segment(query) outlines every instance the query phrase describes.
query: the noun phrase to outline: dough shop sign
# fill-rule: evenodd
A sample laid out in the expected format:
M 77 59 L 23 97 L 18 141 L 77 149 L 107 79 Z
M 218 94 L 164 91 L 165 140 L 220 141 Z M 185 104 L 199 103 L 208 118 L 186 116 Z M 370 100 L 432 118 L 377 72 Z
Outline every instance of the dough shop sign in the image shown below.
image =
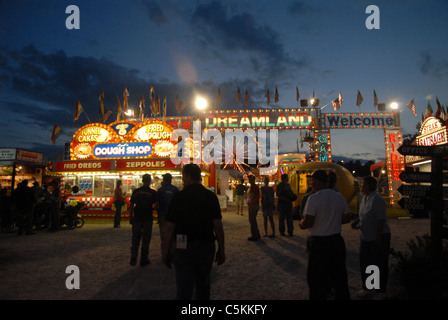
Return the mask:
M 122 143 L 120 144 L 99 144 L 94 147 L 93 152 L 94 157 L 99 158 L 113 158 L 136 157 L 147 157 L 151 155 L 152 149 L 151 144 L 147 143 Z

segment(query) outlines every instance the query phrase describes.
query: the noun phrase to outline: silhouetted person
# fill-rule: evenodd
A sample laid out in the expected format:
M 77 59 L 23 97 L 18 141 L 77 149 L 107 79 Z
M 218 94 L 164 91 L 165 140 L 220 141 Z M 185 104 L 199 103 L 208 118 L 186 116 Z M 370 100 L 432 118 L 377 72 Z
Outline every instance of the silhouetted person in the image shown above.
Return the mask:
M 215 255 L 215 240 L 217 240 L 218 248 L 215 260 L 219 266 L 225 262 L 224 235 L 220 206 L 217 196 L 211 191 L 206 189 L 201 183 L 201 169 L 195 164 L 186 164 L 182 170 L 182 178 L 185 188 L 174 195 L 167 215 L 165 228 L 166 240 L 163 252 L 163 260 L 169 268 L 171 264 L 171 257 L 170 253 L 171 245 L 175 243 L 174 256 L 174 263 L 176 271 L 177 299 L 184 300 L 191 299 L 195 288 L 196 300 L 210 300 L 210 276 Z
M 268 219 L 272 230 L 272 234 L 268 237 L 275 238 L 275 226 L 273 218 L 274 214 L 275 207 L 274 198 L 274 188 L 269 186 L 269 177 L 265 177 L 264 181 L 265 185 L 261 189 L 261 193 L 262 197 L 261 199 L 263 216 L 264 220 L 264 224 L 265 236 L 267 236 Z
M 288 183 L 289 179 L 288 174 L 281 174 L 281 183 L 278 184 L 277 189 L 278 204 L 279 226 L 279 231 L 282 236 L 286 235 L 285 234 L 285 219 L 288 235 L 293 236 L 293 232 L 294 228 L 292 215 L 293 203 L 297 198 L 297 197 L 292 191 L 290 184 Z
M 33 234 L 32 230 L 33 222 L 33 208 L 35 201 L 33 190 L 28 186 L 28 180 L 23 180 L 12 193 L 12 201 L 14 205 L 16 211 L 18 223 L 18 235 L 21 235 L 24 230 L 26 234 Z
M 162 186 L 158 191 L 159 207 L 158 214 L 158 218 L 159 228 L 161 239 L 161 248 L 162 252 L 166 239 L 164 231 L 165 221 L 166 216 L 168 212 L 169 207 L 173 197 L 180 190 L 176 186 L 172 185 L 172 176 L 169 172 L 163 175 Z

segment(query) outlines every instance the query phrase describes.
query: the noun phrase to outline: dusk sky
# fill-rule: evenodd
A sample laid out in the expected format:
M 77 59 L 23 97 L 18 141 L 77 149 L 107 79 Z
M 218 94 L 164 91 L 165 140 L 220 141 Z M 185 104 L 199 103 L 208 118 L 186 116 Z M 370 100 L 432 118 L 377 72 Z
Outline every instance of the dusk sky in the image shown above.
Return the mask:
M 256 0 L 215 1 L 73 0 L 0 0 L 0 147 L 14 147 L 43 152 L 50 159 L 63 148 L 78 128 L 88 123 L 86 115 L 73 122 L 76 101 L 80 101 L 91 122 L 98 122 L 98 97 L 103 89 L 105 94 L 105 106 L 116 112 L 117 94 L 122 100 L 124 87 L 128 88 L 130 108 L 137 108 L 143 94 L 148 103 L 151 84 L 161 97 L 167 97 L 169 116 L 176 116 L 174 101 L 177 94 L 191 105 L 199 93 L 214 102 L 219 87 L 222 94 L 221 109 L 244 109 L 244 101 L 235 103 L 238 85 L 243 93 L 247 90 L 251 96 L 248 108 L 268 108 L 264 95 L 267 88 L 272 95 L 269 108 L 297 108 L 295 89 L 299 88 L 301 99 L 311 98 L 314 92 L 324 112 L 333 113 L 331 103 L 341 91 L 344 100 L 340 112 L 374 112 L 373 93 L 375 89 L 380 103 L 399 102 L 403 134 L 416 132 L 416 125 L 429 102 L 435 111 L 437 97 L 442 105 L 448 106 L 448 2 L 444 0 L 390 0 L 278 1 Z M 331 131 L 333 157 L 378 161 L 385 157 L 383 130 L 346 130 Z M 280 133 L 278 153 L 297 152 L 298 130 Z M 66 8 L 70 5 L 78 6 L 80 13 L 80 29 L 66 29 Z M 366 29 L 366 8 L 373 4 L 379 8 L 379 29 Z M 65 131 L 53 145 L 49 142 L 55 122 Z M 406 105 L 413 98 L 418 112 L 416 118 Z M 356 96 L 359 89 L 364 99 L 360 107 L 356 106 Z M 280 96 L 278 104 L 273 103 L 273 94 L 277 86 Z M 193 108 L 188 108 L 184 115 L 191 114 Z M 303 152 L 308 150 L 308 144 L 304 144 Z

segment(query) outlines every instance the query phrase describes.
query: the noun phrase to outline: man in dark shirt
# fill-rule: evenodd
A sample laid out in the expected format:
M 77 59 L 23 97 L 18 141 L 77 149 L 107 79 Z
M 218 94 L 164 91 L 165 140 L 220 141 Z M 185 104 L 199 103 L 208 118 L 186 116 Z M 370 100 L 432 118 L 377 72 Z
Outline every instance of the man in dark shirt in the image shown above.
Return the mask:
M 163 259 L 167 266 L 171 266 L 170 248 L 172 243 L 175 242 L 174 257 L 174 264 L 176 269 L 177 299 L 183 300 L 192 299 L 193 290 L 196 286 L 196 300 L 210 300 L 210 275 L 215 254 L 215 238 L 219 244 L 215 260 L 219 266 L 225 262 L 224 241 L 224 235 L 221 212 L 217 196 L 212 192 L 206 189 L 201 183 L 201 169 L 195 164 L 188 164 L 183 167 L 182 174 L 184 189 L 174 195 L 166 219 L 165 232 L 166 240 L 163 252 Z
M 18 186 L 12 193 L 12 201 L 15 207 L 16 212 L 18 217 L 18 235 L 21 235 L 24 230 L 26 234 L 33 234 L 32 229 L 33 208 L 35 201 L 34 194 L 32 190 L 28 185 L 28 180 L 23 180 Z
M 150 263 L 148 256 L 153 224 L 153 210 L 157 209 L 158 201 L 157 192 L 150 188 L 151 180 L 151 176 L 148 174 L 144 174 L 142 178 L 143 186 L 134 191 L 130 199 L 130 206 L 129 210 L 130 216 L 130 222 L 132 225 L 132 240 L 130 265 L 132 266 L 136 265 L 140 241 L 141 239 L 141 256 L 140 265 L 144 266 Z
M 172 176 L 169 172 L 163 175 L 162 187 L 158 191 L 159 206 L 158 215 L 158 220 L 159 228 L 161 239 L 161 248 L 162 252 L 165 241 L 164 227 L 165 225 L 165 219 L 168 212 L 169 206 L 171 202 L 173 197 L 179 190 L 177 187 L 172 184 Z
M 277 188 L 278 204 L 279 226 L 280 235 L 285 236 L 285 219 L 286 223 L 287 231 L 290 236 L 293 236 L 294 224 L 293 226 L 292 211 L 293 202 L 298 198 L 292 191 L 290 184 L 288 183 L 289 179 L 288 174 L 281 174 L 281 183 L 278 184 Z

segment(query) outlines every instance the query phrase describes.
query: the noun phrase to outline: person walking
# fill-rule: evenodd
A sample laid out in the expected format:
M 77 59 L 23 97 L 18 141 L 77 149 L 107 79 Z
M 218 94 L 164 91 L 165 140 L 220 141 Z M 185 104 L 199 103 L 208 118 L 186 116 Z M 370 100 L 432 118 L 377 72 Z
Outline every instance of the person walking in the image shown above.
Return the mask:
M 149 256 L 149 247 L 152 233 L 153 221 L 153 209 L 157 210 L 158 202 L 157 192 L 150 188 L 151 180 L 151 176 L 145 173 L 142 177 L 143 186 L 134 190 L 130 199 L 130 206 L 129 210 L 130 218 L 130 222 L 132 226 L 132 240 L 130 265 L 135 266 L 137 262 L 138 252 L 141 243 L 141 251 L 140 266 L 145 266 L 150 263 Z
M 279 231 L 282 236 L 286 235 L 285 234 L 285 219 L 288 235 L 293 236 L 293 230 L 294 230 L 292 214 L 292 203 L 298 198 L 292 191 L 291 187 L 289 183 L 289 178 L 287 173 L 281 175 L 281 183 L 278 184 L 277 189 L 278 204 L 279 226 Z
M 250 175 L 249 178 L 250 187 L 248 193 L 247 201 L 248 205 L 248 211 L 251 234 L 251 237 L 248 238 L 249 241 L 256 241 L 260 239 L 260 235 L 257 220 L 257 216 L 259 208 L 260 200 L 260 189 L 256 183 L 256 179 L 254 175 Z
M 307 280 L 309 288 L 309 300 L 326 299 L 329 287 L 333 286 L 335 290 L 335 299 L 339 300 L 346 299 L 350 299 L 346 266 L 346 249 L 344 240 L 341 235 L 341 225 L 350 222 L 350 212 L 345 198 L 339 193 L 328 188 L 328 177 L 324 170 L 316 170 L 312 175 L 311 182 L 311 186 L 314 193 L 310 195 L 306 203 L 304 211 L 304 216 L 299 225 L 301 229 L 308 229 L 308 249 L 309 257 L 307 271 Z
M 192 298 L 195 288 L 195 298 L 199 300 L 209 300 L 211 285 L 210 276 L 214 259 L 221 266 L 225 261 L 224 230 L 223 230 L 221 210 L 217 196 L 211 191 L 206 189 L 201 183 L 201 169 L 195 164 L 186 164 L 182 170 L 182 179 L 185 187 L 173 196 L 165 221 L 165 228 L 166 240 L 163 250 L 163 261 L 170 268 L 172 260 L 171 253 L 172 244 L 176 243 L 173 254 L 173 260 L 176 272 L 176 284 L 177 290 L 176 299 L 183 300 L 188 300 Z M 216 252 L 215 240 L 217 240 L 218 248 Z
M 264 222 L 265 237 L 267 236 L 271 238 L 275 238 L 275 226 L 273 218 L 274 214 L 275 207 L 274 198 L 274 188 L 269 186 L 269 177 L 265 177 L 264 182 L 265 185 L 261 188 L 261 193 L 262 197 L 261 199 Z M 268 219 L 272 229 L 272 234 L 268 236 L 267 234 L 268 224 Z
M 162 176 L 163 177 L 162 184 L 161 188 L 159 188 L 158 193 L 159 204 L 158 217 L 158 221 L 161 240 L 161 247 L 162 253 L 166 239 L 164 231 L 165 221 L 168 210 L 171 202 L 174 195 L 180 191 L 176 186 L 172 185 L 172 175 L 169 173 L 167 173 Z
M 116 183 L 116 187 L 114 193 L 114 203 L 116 210 L 116 212 L 114 218 L 114 228 L 118 228 L 120 227 L 121 219 L 122 208 L 125 204 L 125 200 L 123 191 L 122 190 L 122 180 L 118 180 Z
M 361 193 L 359 209 L 359 218 L 352 223 L 352 228 L 355 229 L 359 228 L 361 238 L 359 256 L 360 254 L 360 270 L 363 289 L 358 294 L 359 297 L 366 298 L 370 296 L 374 293 L 373 299 L 378 300 L 382 300 L 386 299 L 388 276 L 389 254 L 390 249 L 391 231 L 386 215 L 386 205 L 384 200 L 377 192 L 377 180 L 370 176 L 366 176 L 363 180 L 361 188 Z M 366 284 L 367 275 L 366 268 L 370 265 L 374 265 L 378 267 L 380 272 L 380 278 L 379 288 L 373 292 L 367 289 Z
M 243 215 L 244 198 L 247 190 L 247 188 L 244 184 L 244 180 L 243 177 L 240 181 L 240 184 L 237 185 L 235 189 L 235 196 L 237 208 L 237 214 Z
M 17 188 L 13 191 L 12 196 L 12 202 L 14 205 L 18 219 L 18 235 L 21 235 L 24 231 L 26 235 L 27 234 L 33 234 L 32 228 L 33 224 L 33 209 L 35 201 L 34 193 L 32 189 L 28 185 L 28 180 L 24 179 L 21 183 L 18 184 Z
M 57 180 L 53 180 L 50 185 L 48 189 L 49 192 L 48 196 L 49 208 L 50 227 L 48 231 L 53 232 L 60 230 L 60 212 L 62 201 L 60 194 L 59 184 Z

